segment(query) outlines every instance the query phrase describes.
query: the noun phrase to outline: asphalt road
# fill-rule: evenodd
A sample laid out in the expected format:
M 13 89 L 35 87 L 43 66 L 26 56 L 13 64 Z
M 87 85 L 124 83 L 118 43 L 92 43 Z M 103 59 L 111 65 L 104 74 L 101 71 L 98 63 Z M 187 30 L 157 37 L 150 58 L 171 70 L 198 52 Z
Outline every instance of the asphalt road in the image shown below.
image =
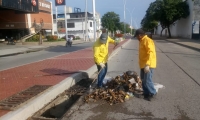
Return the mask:
M 27 64 L 43 60 L 53 57 L 57 56 L 71 52 L 83 49 L 90 47 L 92 47 L 93 43 L 93 42 L 89 43 L 85 43 L 72 45 L 72 47 L 66 47 L 63 45 L 62 47 L 61 45 L 47 48 L 47 49 L 41 51 L 28 53 L 24 54 L 14 55 L 16 56 L 1 57 L 0 60 L 0 71 L 11 68 Z
M 171 43 L 167 42 L 163 40 L 155 40 L 157 55 L 157 68 L 155 69 L 153 78 L 155 83 L 160 83 L 166 87 L 163 89 L 159 89 L 158 94 L 154 100 L 150 102 L 140 98 L 133 97 L 129 100 L 124 103 L 110 106 L 110 105 L 102 101 L 98 101 L 94 103 L 84 104 L 79 103 L 78 108 L 69 115 L 64 117 L 63 120 L 127 120 L 134 120 L 138 119 L 143 120 L 199 120 L 200 110 L 200 84 L 199 74 L 200 72 L 200 53 L 190 49 Z M 136 71 L 139 75 L 138 56 L 138 40 L 132 40 L 128 45 L 123 48 L 109 61 L 108 65 L 109 67 L 107 76 L 114 77 L 128 70 Z

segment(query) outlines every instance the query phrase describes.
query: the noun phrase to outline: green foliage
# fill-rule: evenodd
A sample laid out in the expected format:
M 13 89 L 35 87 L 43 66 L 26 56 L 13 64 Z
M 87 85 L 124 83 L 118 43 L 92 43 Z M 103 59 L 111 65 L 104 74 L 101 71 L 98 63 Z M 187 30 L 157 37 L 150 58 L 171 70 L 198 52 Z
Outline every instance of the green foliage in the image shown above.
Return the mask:
M 26 42 L 38 42 L 40 37 L 39 35 L 35 35 L 31 37 L 27 39 L 26 38 Z
M 125 23 L 125 27 L 126 33 L 131 33 L 131 29 L 129 24 Z M 124 33 L 124 22 L 120 22 L 119 24 L 119 28 L 118 29 L 123 32 L 121 33 Z
M 157 0 L 154 2 L 152 2 L 146 12 L 146 14 L 142 21 L 141 22 L 142 27 L 145 29 L 150 30 L 157 26 L 158 22 L 160 22 L 162 29 L 168 28 L 169 33 L 169 37 L 171 37 L 170 28 L 169 30 L 170 25 L 173 25 L 176 21 L 181 19 L 182 18 L 186 18 L 188 17 L 190 13 L 189 12 L 189 7 L 187 3 L 187 0 L 186 1 L 178 0 Z
M 46 35 L 47 41 L 56 41 L 58 38 L 58 36 L 54 35 L 49 35 L 51 36 L 47 36 Z
M 120 23 L 119 25 L 120 20 L 119 15 L 113 12 L 106 12 L 108 13 L 104 14 L 101 20 L 102 21 L 102 25 L 103 27 L 108 29 L 108 30 L 112 32 L 117 30 L 118 28 L 119 30 Z
M 75 40 L 79 40 L 80 38 L 81 37 L 77 36 L 76 35 Z

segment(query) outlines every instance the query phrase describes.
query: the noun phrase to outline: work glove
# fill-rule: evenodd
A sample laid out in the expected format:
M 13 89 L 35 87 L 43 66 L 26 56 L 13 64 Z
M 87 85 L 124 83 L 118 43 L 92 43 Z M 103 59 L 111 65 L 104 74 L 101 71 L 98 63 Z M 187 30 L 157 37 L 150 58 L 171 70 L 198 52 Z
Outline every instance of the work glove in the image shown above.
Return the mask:
M 98 64 L 102 67 L 100 68 L 104 68 L 105 66 L 105 64 L 103 63 Z
M 151 70 L 150 69 L 149 65 L 146 65 L 144 69 L 144 72 L 147 73 Z
M 119 41 L 115 41 L 115 45 L 116 47 L 119 43 Z

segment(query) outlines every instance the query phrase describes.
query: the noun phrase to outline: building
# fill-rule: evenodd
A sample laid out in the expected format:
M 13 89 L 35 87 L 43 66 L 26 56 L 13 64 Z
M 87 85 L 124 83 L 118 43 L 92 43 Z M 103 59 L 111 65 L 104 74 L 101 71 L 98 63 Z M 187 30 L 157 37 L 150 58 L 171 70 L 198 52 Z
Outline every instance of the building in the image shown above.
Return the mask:
M 200 39 L 200 32 L 199 28 L 200 28 L 199 24 L 200 18 L 200 1 L 198 0 L 187 0 L 189 7 L 190 11 L 190 15 L 185 19 L 181 19 L 177 21 L 176 21 L 175 25 L 170 26 L 170 29 L 172 37 L 179 37 L 193 39 Z M 160 33 L 162 29 L 160 25 L 159 25 L 155 31 L 156 33 L 154 34 L 160 34 Z M 164 36 L 168 36 L 168 30 L 166 29 L 164 30 L 162 35 Z
M 68 13 L 66 14 L 67 20 L 67 29 L 68 35 L 74 35 L 74 36 L 82 38 L 87 37 L 86 34 L 85 16 L 85 12 L 75 12 L 73 13 Z M 94 38 L 94 32 L 96 32 L 97 37 L 99 36 L 99 32 L 101 24 L 100 16 L 97 12 L 96 15 L 96 26 L 97 31 L 94 31 L 93 14 L 89 12 L 87 12 L 87 24 L 88 34 L 89 38 Z M 56 16 L 54 13 L 54 34 L 56 34 L 61 38 L 65 36 L 65 15 L 63 14 L 58 14 L 57 16 L 57 20 L 58 22 L 56 27 Z
M 36 33 L 42 30 L 45 32 L 45 30 L 52 30 L 53 20 L 52 15 L 53 17 L 52 10 L 52 3 L 45 0 L 19 0 L 21 1 L 15 0 L 0 0 L 0 37 L 2 38 L 6 38 L 6 35 L 8 38 L 12 37 L 16 40 L 19 40 L 25 36 L 29 35 L 30 34 Z

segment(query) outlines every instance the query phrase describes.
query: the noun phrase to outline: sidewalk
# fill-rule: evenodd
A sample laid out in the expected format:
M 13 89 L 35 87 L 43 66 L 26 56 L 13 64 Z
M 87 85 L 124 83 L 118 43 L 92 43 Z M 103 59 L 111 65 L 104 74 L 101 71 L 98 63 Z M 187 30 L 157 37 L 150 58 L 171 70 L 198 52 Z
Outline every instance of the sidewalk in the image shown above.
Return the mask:
M 40 51 L 51 46 L 63 45 L 64 46 L 66 42 L 65 41 L 61 41 L 59 42 L 43 42 L 43 44 L 42 45 L 38 45 L 38 42 L 26 42 L 22 44 L 24 45 L 12 45 L 0 44 L 0 57 L 9 56 L 13 55 L 26 53 Z M 86 41 L 79 40 L 75 40 L 74 39 L 73 44 L 78 44 L 83 43 Z
M 51 58 L 41 61 L 25 65 L 2 71 L 0 71 L 0 101 L 5 99 L 13 95 L 29 88 L 35 85 L 45 85 L 52 86 L 46 91 L 40 95 L 33 99 L 28 100 L 25 105 L 20 107 L 14 111 L 10 110 L 6 110 L 0 109 L 0 119 L 4 120 L 9 119 L 16 120 L 23 119 L 22 116 L 25 118 L 28 117 L 40 109 L 46 104 L 56 97 L 60 93 L 61 93 L 68 88 L 77 82 L 77 79 L 82 79 L 82 72 L 79 70 L 85 71 L 89 76 L 93 74 L 97 70 L 93 59 L 93 53 L 92 48 L 88 48 L 81 50 L 77 51 Z M 113 51 L 113 45 L 109 45 L 109 53 L 114 52 L 115 53 L 121 49 L 121 46 L 128 43 L 127 40 L 123 40 L 115 49 L 115 51 Z
M 198 51 L 200 51 L 200 40 L 185 39 L 181 38 L 171 38 L 171 39 L 164 37 L 160 37 L 159 35 L 155 35 L 154 34 L 153 39 L 158 40 L 165 40 L 179 45 L 192 49 Z

